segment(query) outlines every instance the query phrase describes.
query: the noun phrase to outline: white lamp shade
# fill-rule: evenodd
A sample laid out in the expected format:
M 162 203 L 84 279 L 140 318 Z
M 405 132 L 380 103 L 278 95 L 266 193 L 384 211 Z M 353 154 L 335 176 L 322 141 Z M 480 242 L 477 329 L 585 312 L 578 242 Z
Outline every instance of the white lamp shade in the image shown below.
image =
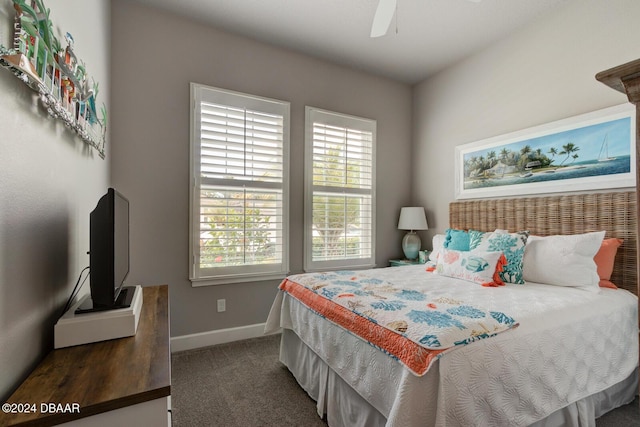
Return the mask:
M 402 206 L 398 225 L 398 229 L 403 230 L 424 230 L 428 229 L 428 227 L 425 212 L 423 207 L 403 207 Z

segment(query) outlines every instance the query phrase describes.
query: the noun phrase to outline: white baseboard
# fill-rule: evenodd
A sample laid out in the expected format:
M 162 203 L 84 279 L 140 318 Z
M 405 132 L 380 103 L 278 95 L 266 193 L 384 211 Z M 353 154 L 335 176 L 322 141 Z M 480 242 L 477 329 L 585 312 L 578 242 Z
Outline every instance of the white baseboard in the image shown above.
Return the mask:
M 171 353 L 188 350 L 236 341 L 265 336 L 264 331 L 265 323 L 257 324 L 219 330 L 215 330 L 199 333 L 174 337 L 171 338 Z

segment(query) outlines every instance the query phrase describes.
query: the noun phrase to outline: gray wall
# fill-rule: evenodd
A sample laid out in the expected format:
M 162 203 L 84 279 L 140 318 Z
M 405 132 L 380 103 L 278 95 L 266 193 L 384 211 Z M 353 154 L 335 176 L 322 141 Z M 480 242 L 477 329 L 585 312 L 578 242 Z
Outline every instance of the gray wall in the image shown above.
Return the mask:
M 112 5 L 112 89 L 113 156 L 111 166 L 112 183 L 131 201 L 131 271 L 128 283 L 153 284 L 166 283 L 170 285 L 171 336 L 179 336 L 213 330 L 261 323 L 265 321 L 277 287 L 277 281 L 201 287 L 193 288 L 188 280 L 189 144 L 189 81 L 291 102 L 290 271 L 302 271 L 303 235 L 303 175 L 304 109 L 306 105 L 378 120 L 377 155 L 377 235 L 376 258 L 378 265 L 387 265 L 388 259 L 400 256 L 402 233 L 396 229 L 400 207 L 411 202 L 411 182 L 409 173 L 411 134 L 411 90 L 409 86 L 365 74 L 213 29 L 134 2 L 115 0 Z M 216 301 L 219 297 L 227 300 L 227 312 L 216 313 Z
M 53 326 L 82 268 L 88 265 L 88 233 L 89 213 L 108 184 L 108 160 L 103 160 L 60 122 L 49 117 L 31 90 L 5 69 L 0 71 L 0 194 L 0 401 L 4 402 L 35 365 L 53 346 Z M 108 61 L 109 43 L 109 3 L 105 0 L 58 0 L 54 2 L 47 2 L 55 28 L 70 32 L 76 40 L 75 51 L 79 58 L 85 61 L 88 72 L 100 85 L 99 102 L 108 105 L 109 89 Z M 14 14 L 13 3 L 7 0 L 0 3 L 0 44 L 10 47 Z M 58 35 L 65 47 L 64 39 Z
M 427 80 L 414 88 L 413 115 L 413 200 L 428 209 L 429 237 L 448 228 L 448 204 L 455 198 L 454 177 L 454 150 L 456 146 L 566 118 L 627 102 L 626 97 L 595 80 L 596 73 L 638 58 L 639 54 L 640 26 L 636 25 L 640 12 L 640 3 L 636 0 L 583 0 L 575 2 L 568 2 L 566 6 L 530 25 L 498 43 Z

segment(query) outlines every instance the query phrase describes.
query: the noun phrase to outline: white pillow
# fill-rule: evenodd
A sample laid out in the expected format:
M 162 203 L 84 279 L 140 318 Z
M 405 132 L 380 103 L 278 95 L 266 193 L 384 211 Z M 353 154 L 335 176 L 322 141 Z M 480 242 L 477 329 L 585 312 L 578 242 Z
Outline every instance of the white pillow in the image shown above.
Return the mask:
M 432 241 L 432 251 L 429 255 L 429 260 L 435 262 L 437 262 L 437 256 L 441 249 L 443 249 L 446 236 L 445 234 L 437 234 L 433 236 Z
M 523 259 L 523 277 L 525 281 L 561 286 L 579 287 L 598 292 L 599 288 L 599 277 L 597 271 L 597 267 L 593 258 L 601 246 L 605 233 L 604 231 L 573 235 L 557 235 L 545 237 L 535 236 L 529 236 Z
M 487 252 L 477 251 L 459 251 L 443 248 L 440 253 L 435 270 L 436 274 L 459 279 L 490 287 L 505 286 L 499 274 L 502 270 L 507 261 L 503 253 L 498 251 Z

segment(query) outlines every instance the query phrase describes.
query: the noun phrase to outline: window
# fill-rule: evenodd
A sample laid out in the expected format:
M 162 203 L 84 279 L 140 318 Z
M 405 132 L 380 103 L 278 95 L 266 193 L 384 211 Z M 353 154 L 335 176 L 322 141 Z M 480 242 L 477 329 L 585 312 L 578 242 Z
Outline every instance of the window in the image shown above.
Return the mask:
M 305 166 L 305 271 L 329 269 L 374 267 L 375 262 L 374 246 L 375 214 L 375 147 L 376 121 L 306 107 Z
M 194 286 L 283 278 L 288 271 L 288 187 L 289 103 L 204 86 L 191 83 L 192 112 L 191 163 L 190 278 Z

